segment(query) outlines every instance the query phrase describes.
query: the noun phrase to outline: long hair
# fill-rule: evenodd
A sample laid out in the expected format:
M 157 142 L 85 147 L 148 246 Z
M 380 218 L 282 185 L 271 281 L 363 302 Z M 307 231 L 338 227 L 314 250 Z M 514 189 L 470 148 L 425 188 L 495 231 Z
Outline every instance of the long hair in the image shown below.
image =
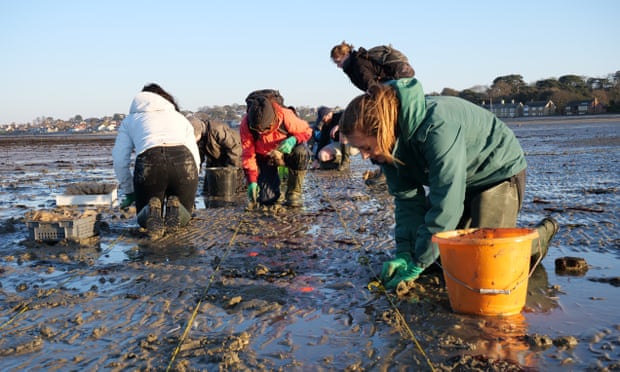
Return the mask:
M 388 160 L 401 162 L 392 157 L 392 151 L 394 147 L 398 133 L 398 125 L 397 125 L 399 102 L 396 92 L 393 87 L 385 85 L 377 85 L 371 87 L 368 93 L 358 96 L 351 101 L 345 109 L 339 124 L 339 128 L 342 135 L 346 137 L 356 133 L 377 138 L 378 146 L 380 151 Z
M 334 60 L 339 59 L 348 55 L 352 52 L 354 48 L 352 44 L 349 44 L 344 41 L 342 43 L 335 46 L 331 49 L 330 54 L 331 59 Z
M 149 92 L 154 93 L 159 95 L 173 104 L 176 111 L 180 112 L 180 110 L 173 96 L 167 92 L 157 84 L 155 83 L 151 83 L 146 85 L 145 85 L 142 90 L 144 92 Z

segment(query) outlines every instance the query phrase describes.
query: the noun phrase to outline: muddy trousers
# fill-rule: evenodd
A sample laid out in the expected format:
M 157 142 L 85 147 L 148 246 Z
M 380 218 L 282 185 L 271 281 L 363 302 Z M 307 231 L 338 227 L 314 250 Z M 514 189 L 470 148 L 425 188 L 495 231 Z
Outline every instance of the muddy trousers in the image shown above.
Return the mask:
M 476 190 L 468 190 L 466 195 L 463 214 L 457 228 L 462 229 L 482 227 L 490 228 L 503 227 L 516 227 L 518 214 L 522 205 L 525 188 L 526 173 L 524 169 L 523 171 L 512 177 L 489 187 Z M 532 243 L 532 257 L 545 257 L 549 246 L 536 238 Z
M 141 210 L 147 206 L 151 197 L 158 197 L 163 207 L 168 196 L 177 196 L 185 211 L 190 214 L 193 209 L 199 180 L 197 167 L 191 152 L 184 145 L 177 146 L 161 146 L 149 149 L 136 157 L 133 179 L 136 202 L 136 208 L 139 217 Z M 138 218 L 138 224 L 142 220 Z
M 278 201 L 281 195 L 280 187 L 281 183 L 281 179 L 278 172 L 278 166 L 270 164 L 268 156 L 261 156 L 257 155 L 256 158 L 259 170 L 258 183 L 259 190 L 258 203 L 265 205 L 273 205 Z M 292 171 L 305 171 L 310 157 L 310 152 L 306 143 L 301 143 L 294 147 L 290 154 L 285 154 L 284 157 L 285 166 L 289 169 L 289 177 Z

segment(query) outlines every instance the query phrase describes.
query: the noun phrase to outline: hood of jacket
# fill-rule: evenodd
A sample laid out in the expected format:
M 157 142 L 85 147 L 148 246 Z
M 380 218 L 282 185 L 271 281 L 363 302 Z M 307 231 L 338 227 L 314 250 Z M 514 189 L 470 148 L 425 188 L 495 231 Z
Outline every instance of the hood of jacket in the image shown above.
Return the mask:
M 388 83 L 395 88 L 398 97 L 400 102 L 398 122 L 399 124 L 399 138 L 408 141 L 413 137 L 415 133 L 423 122 L 426 116 L 426 102 L 422 85 L 416 78 L 405 78 L 403 79 L 393 80 Z
M 134 98 L 130 106 L 129 114 L 145 112 L 162 111 L 175 111 L 174 105 L 170 102 L 156 93 L 148 92 L 139 92 Z

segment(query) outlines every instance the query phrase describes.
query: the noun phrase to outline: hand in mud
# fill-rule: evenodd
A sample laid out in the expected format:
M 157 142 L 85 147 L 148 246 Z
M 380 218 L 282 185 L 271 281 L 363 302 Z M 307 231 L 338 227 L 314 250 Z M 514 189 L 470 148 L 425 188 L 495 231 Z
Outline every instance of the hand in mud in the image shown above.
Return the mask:
M 395 289 L 399 283 L 403 281 L 411 281 L 417 279 L 424 269 L 405 259 L 400 257 L 383 263 L 382 271 L 380 277 L 386 289 Z
M 127 208 L 132 205 L 135 201 L 135 194 L 133 193 L 127 193 L 124 198 L 121 202 L 120 204 L 120 208 L 123 209 Z
M 283 155 L 283 153 L 277 150 L 272 150 L 272 151 L 268 153 L 269 160 L 268 161 L 269 165 L 276 166 L 283 166 L 285 165 Z

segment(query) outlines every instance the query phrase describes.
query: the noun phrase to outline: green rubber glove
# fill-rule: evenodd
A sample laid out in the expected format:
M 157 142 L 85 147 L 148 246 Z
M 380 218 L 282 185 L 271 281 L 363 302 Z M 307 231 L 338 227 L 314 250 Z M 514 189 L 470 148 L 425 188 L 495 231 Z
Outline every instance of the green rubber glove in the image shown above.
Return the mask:
M 383 263 L 382 271 L 380 278 L 386 289 L 395 289 L 400 281 L 409 281 L 417 279 L 424 270 L 405 258 L 400 257 Z
M 132 205 L 135 201 L 135 194 L 133 193 L 127 193 L 124 198 L 121 202 L 120 204 L 120 208 L 124 209 L 127 208 Z
M 249 201 L 253 202 L 257 202 L 258 196 L 258 186 L 256 182 L 251 182 L 248 186 L 248 197 Z
M 281 142 L 278 148 L 279 151 L 285 154 L 289 154 L 297 143 L 297 139 L 293 136 L 287 138 Z

